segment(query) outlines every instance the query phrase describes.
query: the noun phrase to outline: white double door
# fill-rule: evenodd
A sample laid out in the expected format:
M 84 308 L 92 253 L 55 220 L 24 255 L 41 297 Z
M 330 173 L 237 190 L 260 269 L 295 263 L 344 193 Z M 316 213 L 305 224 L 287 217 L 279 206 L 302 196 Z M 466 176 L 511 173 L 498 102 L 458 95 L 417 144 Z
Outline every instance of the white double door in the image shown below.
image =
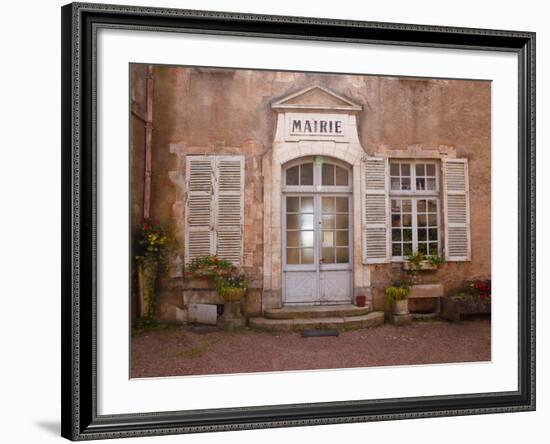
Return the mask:
M 283 261 L 283 279 L 284 303 L 288 305 L 295 304 L 339 304 L 350 303 L 352 299 L 352 261 L 353 255 L 351 194 L 305 194 L 283 194 L 283 234 L 282 239 Z

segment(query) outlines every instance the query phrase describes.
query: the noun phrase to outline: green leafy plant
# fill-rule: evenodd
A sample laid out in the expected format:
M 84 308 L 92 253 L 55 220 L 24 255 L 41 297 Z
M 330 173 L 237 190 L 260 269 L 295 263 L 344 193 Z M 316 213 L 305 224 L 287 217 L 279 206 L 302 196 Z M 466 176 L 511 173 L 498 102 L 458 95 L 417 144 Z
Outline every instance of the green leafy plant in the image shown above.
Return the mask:
M 208 279 L 212 278 L 216 279 L 221 273 L 227 273 L 231 270 L 232 266 L 231 262 L 220 258 L 215 255 L 206 255 L 194 259 L 187 265 L 186 270 L 185 277 L 190 278 Z
M 437 266 L 441 265 L 445 263 L 445 259 L 441 256 L 437 255 L 426 255 L 426 260 L 431 264 Z
M 386 301 L 390 306 L 395 301 L 407 299 L 410 292 L 410 287 L 406 284 L 401 284 L 397 285 L 391 286 L 385 289 Z
M 423 251 L 417 250 L 416 252 L 406 257 L 409 265 L 409 271 L 411 274 L 415 274 L 419 272 L 422 268 L 422 263 L 427 262 L 436 267 L 444 263 L 445 262 L 444 258 L 438 255 L 426 255 Z

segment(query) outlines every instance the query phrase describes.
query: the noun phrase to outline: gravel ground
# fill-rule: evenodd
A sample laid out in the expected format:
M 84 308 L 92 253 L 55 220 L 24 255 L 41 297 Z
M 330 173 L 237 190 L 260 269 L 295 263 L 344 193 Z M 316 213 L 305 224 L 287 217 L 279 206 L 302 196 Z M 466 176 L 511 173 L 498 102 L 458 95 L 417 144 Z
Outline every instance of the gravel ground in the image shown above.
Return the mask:
M 387 324 L 377 328 L 342 332 L 339 337 L 318 337 L 304 338 L 298 333 L 268 333 L 253 331 L 246 328 L 231 333 L 208 329 L 204 331 L 190 327 L 177 327 L 133 332 L 131 344 L 131 378 L 215 374 L 359 367 L 483 361 L 491 361 L 490 320 L 474 320 L 454 323 L 438 322 L 418 322 L 408 326 L 394 326 Z

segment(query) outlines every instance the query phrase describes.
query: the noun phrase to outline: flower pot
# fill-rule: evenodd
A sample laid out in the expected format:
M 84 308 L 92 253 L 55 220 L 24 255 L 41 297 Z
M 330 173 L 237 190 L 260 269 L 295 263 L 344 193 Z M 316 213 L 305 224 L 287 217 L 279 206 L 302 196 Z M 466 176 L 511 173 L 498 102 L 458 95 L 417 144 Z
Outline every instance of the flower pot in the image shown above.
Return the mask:
M 358 295 L 356 298 L 356 306 L 359 307 L 365 307 L 366 305 L 366 296 L 364 295 Z
M 406 298 L 404 299 L 398 300 L 394 300 L 392 306 L 392 313 L 395 315 L 405 315 L 409 314 L 408 303 L 408 299 Z
M 241 300 L 244 296 L 246 292 L 246 289 L 242 288 L 226 288 L 221 295 L 224 300 L 230 302 L 237 302 Z
M 437 270 L 439 266 L 428 261 L 421 261 L 419 265 L 418 271 L 432 271 Z M 408 271 L 413 269 L 413 268 L 409 262 L 404 262 L 403 265 L 403 270 L 404 270 Z

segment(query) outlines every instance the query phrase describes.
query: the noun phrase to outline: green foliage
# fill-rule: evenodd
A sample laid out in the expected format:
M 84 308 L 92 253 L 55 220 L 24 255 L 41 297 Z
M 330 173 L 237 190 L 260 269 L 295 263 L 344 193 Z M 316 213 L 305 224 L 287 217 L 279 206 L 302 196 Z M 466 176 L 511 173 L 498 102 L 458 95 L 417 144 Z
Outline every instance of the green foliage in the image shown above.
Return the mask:
M 248 286 L 248 280 L 245 274 L 230 262 L 212 255 L 200 257 L 194 259 L 188 264 L 185 276 L 193 278 L 214 279 L 218 293 L 222 296 L 230 289 L 246 289 Z
M 422 262 L 428 262 L 434 266 L 439 266 L 445 262 L 444 258 L 438 255 L 427 255 L 418 249 L 416 252 L 411 255 L 407 256 L 407 260 L 409 265 L 409 273 L 414 274 L 418 273 L 422 268 Z
M 137 254 L 136 259 L 141 262 L 156 262 L 162 264 L 166 264 L 169 252 L 171 248 L 172 240 L 168 233 L 165 223 L 146 218 L 142 220 L 139 232 L 137 238 L 137 243 L 136 248 Z
M 410 293 L 410 288 L 407 284 L 402 284 L 398 286 L 390 286 L 385 289 L 386 299 L 387 303 L 391 305 L 394 301 L 407 299 L 407 298 Z

